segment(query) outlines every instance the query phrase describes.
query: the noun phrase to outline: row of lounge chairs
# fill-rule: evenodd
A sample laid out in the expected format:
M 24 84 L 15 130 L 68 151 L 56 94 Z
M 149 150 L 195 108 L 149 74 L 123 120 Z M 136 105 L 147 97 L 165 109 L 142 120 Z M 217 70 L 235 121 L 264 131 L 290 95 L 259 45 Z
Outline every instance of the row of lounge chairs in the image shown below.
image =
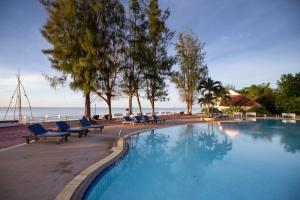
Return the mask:
M 24 136 L 25 139 L 28 144 L 31 140 L 38 140 L 42 138 L 56 138 L 56 142 L 59 143 L 63 139 L 66 143 L 68 140 L 68 136 L 69 136 L 74 133 L 79 135 L 77 136 L 80 137 L 83 135 L 87 136 L 89 129 L 99 129 L 101 133 L 104 126 L 100 125 L 93 125 L 86 119 L 82 119 L 81 118 L 80 123 L 82 127 L 80 128 L 75 128 L 71 127 L 68 123 L 64 121 L 61 121 L 55 122 L 59 129 L 59 132 L 49 131 L 45 129 L 42 125 L 38 123 L 29 125 L 27 127 L 30 131 L 32 134 L 32 136 Z
M 72 127 L 65 121 L 60 121 L 56 122 L 57 128 L 58 126 L 59 131 L 46 130 L 41 124 L 37 123 L 29 125 L 27 127 L 33 135 L 29 136 L 24 136 L 25 139 L 28 144 L 32 140 L 38 140 L 42 138 L 55 138 L 58 145 L 63 139 L 66 143 L 68 141 L 68 137 L 72 134 L 78 134 L 78 137 L 82 137 L 83 135 L 87 136 L 89 129 L 99 129 L 101 133 L 104 126 L 100 125 L 93 125 L 86 119 L 82 119 L 81 118 L 80 123 L 82 127 L 78 128 L 79 127 Z M 135 116 L 132 118 L 128 116 L 123 117 L 122 123 L 123 125 L 128 124 L 135 125 L 155 123 L 165 123 L 166 119 L 160 119 L 158 116 L 154 115 L 151 116 L 151 120 L 147 115 L 142 116 L 144 117 L 139 116 Z
M 141 116 L 143 117 L 139 116 L 135 116 L 132 118 L 128 116 L 124 116 L 122 120 L 122 124 L 125 125 L 127 124 L 135 126 L 135 125 L 148 124 L 153 123 L 151 124 L 158 123 L 165 123 L 166 120 L 164 119 L 160 119 L 158 116 L 154 115 L 151 116 L 151 119 L 146 115 Z

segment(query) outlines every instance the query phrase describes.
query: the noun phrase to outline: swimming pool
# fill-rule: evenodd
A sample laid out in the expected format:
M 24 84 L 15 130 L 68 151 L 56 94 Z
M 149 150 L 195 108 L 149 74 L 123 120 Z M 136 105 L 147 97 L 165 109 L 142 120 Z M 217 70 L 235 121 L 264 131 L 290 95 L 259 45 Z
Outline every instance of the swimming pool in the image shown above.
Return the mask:
M 197 124 L 180 126 L 149 131 L 133 136 L 128 153 L 120 162 L 97 178 L 89 188 L 84 198 L 88 200 L 150 200 L 154 199 L 158 200 L 207 199 L 239 199 L 256 199 L 285 200 L 300 199 L 300 123 L 285 123 L 279 120 L 259 120 L 255 122 L 208 124 Z

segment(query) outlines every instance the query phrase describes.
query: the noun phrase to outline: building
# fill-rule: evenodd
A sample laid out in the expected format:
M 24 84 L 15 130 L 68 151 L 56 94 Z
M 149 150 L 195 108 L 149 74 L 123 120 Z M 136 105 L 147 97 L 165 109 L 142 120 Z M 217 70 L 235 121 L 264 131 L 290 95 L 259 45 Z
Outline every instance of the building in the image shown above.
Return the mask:
M 218 105 L 214 107 L 220 109 L 218 110 L 223 110 L 233 106 L 238 107 L 240 107 L 245 111 L 251 108 L 255 107 L 259 107 L 263 106 L 255 101 L 249 99 L 245 96 L 238 93 L 232 90 L 229 90 L 229 98 L 227 99 L 223 99 L 216 104 Z

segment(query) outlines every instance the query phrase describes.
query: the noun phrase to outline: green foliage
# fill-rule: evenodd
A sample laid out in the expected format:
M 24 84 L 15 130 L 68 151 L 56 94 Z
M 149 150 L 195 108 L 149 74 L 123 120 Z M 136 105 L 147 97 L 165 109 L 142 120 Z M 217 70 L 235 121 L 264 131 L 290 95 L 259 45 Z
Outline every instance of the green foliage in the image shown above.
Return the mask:
M 278 88 L 278 93 L 276 99 L 276 105 L 277 109 L 281 112 L 293 112 L 299 114 L 300 114 L 300 73 L 296 73 L 295 75 L 291 74 L 286 74 L 282 75 L 280 80 L 277 82 Z
M 300 113 L 300 106 L 299 102 L 300 94 L 300 73 L 296 73 L 295 75 L 291 74 L 283 74 L 278 82 L 277 81 L 278 88 L 275 90 L 271 88 L 269 83 L 265 83 L 257 85 L 253 85 L 246 87 L 239 91 L 242 94 L 246 96 L 250 99 L 259 103 L 264 106 L 259 111 L 263 114 L 269 114 L 269 112 L 273 113 L 290 112 L 294 112 L 298 114 Z
M 129 98 L 129 113 L 132 113 L 132 96 L 136 94 L 138 101 L 139 99 L 138 92 L 141 88 L 144 83 L 144 73 L 146 65 L 144 58 L 146 57 L 147 47 L 147 40 L 146 33 L 148 24 L 146 18 L 146 8 L 144 2 L 141 0 L 130 0 L 129 3 L 128 16 L 126 26 L 127 24 L 127 32 L 126 37 L 127 41 L 126 52 L 126 65 L 122 68 L 123 76 L 121 86 L 122 90 Z M 141 107 L 140 112 L 141 114 Z
M 197 96 L 197 88 L 201 80 L 207 77 L 207 67 L 204 63 L 205 52 L 203 52 L 204 45 L 198 39 L 191 31 L 187 31 L 179 34 L 178 38 L 179 42 L 176 46 L 177 55 L 176 58 L 179 63 L 180 67 L 179 71 L 174 71 L 171 77 L 171 79 L 175 84 L 179 92 L 182 99 L 187 105 L 187 110 L 190 115 L 192 112 L 192 106 Z
M 274 90 L 270 87 L 270 83 L 262 83 L 264 84 L 254 85 L 254 84 L 248 87 L 246 87 L 238 92 L 244 95 L 250 99 L 255 101 L 262 105 L 263 106 L 269 111 L 272 113 L 276 113 L 275 98 L 276 94 Z
M 213 106 L 218 99 L 221 98 L 227 98 L 228 96 L 228 91 L 223 87 L 221 82 L 219 81 L 215 81 L 208 77 L 208 78 L 201 81 L 200 82 L 198 86 L 198 91 L 201 93 L 202 97 L 198 99 L 198 102 L 199 104 L 207 106 L 208 112 L 209 117 L 210 115 L 210 106 Z
M 119 70 L 122 60 L 121 54 L 123 50 L 123 30 L 124 32 L 125 10 L 118 0 L 113 0 L 109 1 L 105 0 L 41 0 L 48 13 L 49 17 L 47 22 L 42 29 L 42 34 L 53 47 L 43 51 L 49 58 L 54 69 L 61 72 L 62 78 L 52 77 L 48 77 L 52 85 L 55 86 L 59 83 L 63 83 L 67 76 L 70 81 L 70 87 L 74 90 L 82 90 L 86 98 L 86 117 L 90 118 L 90 92 L 95 92 L 109 104 L 116 86 L 117 74 Z
M 209 115 L 209 111 L 211 113 L 222 113 L 219 109 L 212 107 L 214 108 L 210 108 L 208 111 L 208 107 L 207 109 L 206 107 L 202 109 L 202 113 L 203 112 L 208 115 Z
M 254 107 L 247 110 L 247 112 L 256 112 L 258 114 L 262 115 L 267 114 L 271 114 L 269 110 L 268 111 L 265 107 L 261 106 L 263 107 Z
M 166 25 L 166 21 L 170 14 L 170 10 L 161 11 L 158 5 L 158 0 L 150 0 L 147 11 L 148 22 L 147 37 L 148 41 L 147 46 L 147 51 L 146 55 L 144 59 L 147 64 L 147 68 L 145 68 L 145 86 L 146 98 L 150 101 L 153 113 L 156 100 L 157 101 L 164 101 L 168 100 L 165 79 L 170 75 L 170 71 L 174 61 L 173 57 L 168 56 L 167 49 L 170 42 L 173 37 L 174 33 L 169 30 Z
M 280 79 L 277 83 L 278 87 L 278 92 L 287 97 L 299 97 L 300 95 L 300 73 L 296 73 L 295 75 L 291 74 L 283 74 Z
M 235 112 L 243 112 L 243 111 L 242 107 L 238 106 L 231 106 L 228 108 L 223 110 L 223 114 L 224 113 L 231 115 Z
M 69 81 L 70 89 L 83 91 L 86 102 L 85 116 L 90 118 L 90 92 L 94 86 L 96 71 L 97 55 L 96 42 L 93 36 L 94 31 L 93 29 L 95 13 L 93 8 L 97 1 L 71 0 L 67 0 L 63 1 L 55 0 L 50 1 L 46 0 L 41 0 L 41 2 L 47 11 L 49 17 L 46 23 L 43 27 L 41 31 L 42 34 L 52 47 L 49 49 L 43 50 L 43 53 L 48 56 L 51 63 L 52 68 L 60 72 L 62 75 L 57 77 L 45 76 L 50 82 L 53 87 L 55 87 L 59 84 L 64 84 L 68 79 Z
M 95 30 L 95 37 L 96 41 L 101 41 L 97 47 L 97 78 L 96 85 L 93 91 L 102 99 L 106 102 L 108 107 L 109 113 L 109 118 L 112 118 L 112 109 L 111 107 L 112 99 L 117 96 L 117 91 L 119 83 L 119 76 L 122 68 L 125 64 L 125 10 L 123 6 L 119 0 L 109 0 L 111 1 L 103 0 L 94 0 L 97 2 L 94 8 L 97 12 L 95 22 L 96 23 Z

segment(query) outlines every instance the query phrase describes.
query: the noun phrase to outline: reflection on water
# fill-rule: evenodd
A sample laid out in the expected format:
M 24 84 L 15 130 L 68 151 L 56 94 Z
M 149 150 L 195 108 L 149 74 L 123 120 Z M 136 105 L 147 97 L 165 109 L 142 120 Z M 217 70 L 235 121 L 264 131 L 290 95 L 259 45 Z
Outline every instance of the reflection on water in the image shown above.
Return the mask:
M 156 199 L 161 200 L 204 199 L 300 199 L 298 188 L 300 184 L 300 178 L 298 172 L 300 165 L 300 148 L 299 123 L 294 124 L 284 123 L 279 120 L 260 120 L 256 122 L 222 123 L 218 125 L 204 124 L 188 125 L 150 131 L 136 135 L 132 137 L 128 154 L 116 165 L 96 181 L 87 194 L 86 199 L 93 200 L 111 199 L 149 200 Z
M 214 160 L 221 160 L 232 148 L 232 142 L 225 136 L 215 134 L 213 125 L 209 125 L 204 128 L 191 125 L 179 127 L 175 129 L 171 129 L 153 130 L 148 133 L 144 133 L 133 136 L 130 145 L 130 150 L 123 160 L 109 171 L 104 177 L 98 177 L 99 180 L 93 185 L 93 189 L 88 194 L 88 199 L 110 199 L 110 193 L 116 193 L 112 191 L 112 187 L 122 186 L 118 184 L 123 182 L 127 185 L 134 185 L 139 183 L 144 177 L 148 181 L 147 185 L 153 190 L 172 190 L 171 188 L 176 186 L 177 182 L 190 183 L 197 181 L 201 181 L 201 177 L 203 177 L 205 168 L 212 164 Z M 168 184 L 154 177 L 168 178 Z M 191 188 L 181 188 L 182 192 L 190 192 Z M 187 173 L 187 165 L 189 172 L 191 173 Z M 123 196 L 122 199 L 128 199 Z M 168 130 L 166 133 L 164 130 Z M 127 198 L 133 198 L 129 196 Z M 143 199 L 147 199 L 145 196 Z
M 253 122 L 230 123 L 219 123 L 217 127 L 223 133 L 231 138 L 234 138 L 241 134 L 247 135 L 256 140 L 266 140 L 272 142 L 272 137 L 280 137 L 280 143 L 284 149 L 288 152 L 293 153 L 300 152 L 300 127 L 299 122 L 296 122 L 296 120 L 258 120 L 258 122 L 252 123 Z
M 228 137 L 233 138 L 237 137 L 240 133 L 241 132 L 237 129 L 232 129 L 228 127 L 225 126 L 225 128 L 223 128 L 223 125 L 219 124 L 218 127 L 219 130 L 228 136 Z
M 296 122 L 296 120 L 291 120 L 283 119 L 282 122 L 285 123 L 291 123 L 295 124 Z

